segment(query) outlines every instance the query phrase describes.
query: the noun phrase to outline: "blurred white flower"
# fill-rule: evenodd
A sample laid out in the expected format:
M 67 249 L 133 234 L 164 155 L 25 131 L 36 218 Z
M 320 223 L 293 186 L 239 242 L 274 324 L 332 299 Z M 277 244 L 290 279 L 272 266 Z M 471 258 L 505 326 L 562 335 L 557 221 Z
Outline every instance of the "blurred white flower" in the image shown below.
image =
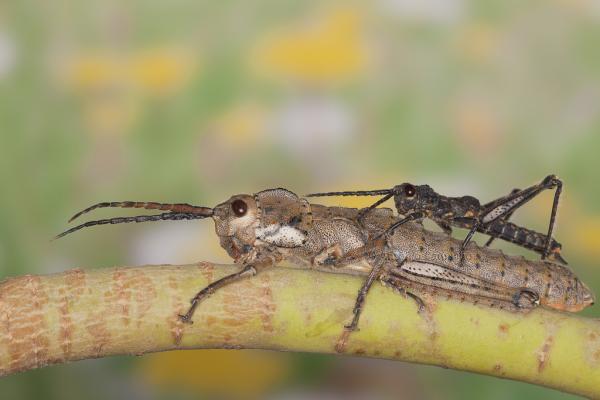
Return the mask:
M 329 97 L 316 95 L 307 95 L 293 98 L 280 109 L 274 121 L 274 129 L 283 145 L 293 154 L 314 161 L 318 160 L 335 148 L 350 141 L 355 136 L 355 120 L 348 107 L 336 99 Z
M 274 141 L 279 142 L 285 152 L 296 162 L 302 165 L 313 181 L 329 181 L 337 179 L 348 172 L 347 154 L 356 136 L 357 123 L 351 108 L 338 99 L 322 94 L 311 92 L 290 98 L 274 115 L 270 132 L 275 136 Z
M 5 79 L 13 69 L 16 64 L 17 58 L 17 48 L 15 43 L 13 39 L 5 32 L 0 32 L 0 79 Z
M 147 227 L 134 238 L 130 247 L 130 261 L 133 265 L 160 264 L 185 264 L 208 260 L 218 262 L 231 262 L 225 253 L 218 245 L 218 240 L 214 234 L 212 221 L 187 221 L 163 222 L 158 226 Z

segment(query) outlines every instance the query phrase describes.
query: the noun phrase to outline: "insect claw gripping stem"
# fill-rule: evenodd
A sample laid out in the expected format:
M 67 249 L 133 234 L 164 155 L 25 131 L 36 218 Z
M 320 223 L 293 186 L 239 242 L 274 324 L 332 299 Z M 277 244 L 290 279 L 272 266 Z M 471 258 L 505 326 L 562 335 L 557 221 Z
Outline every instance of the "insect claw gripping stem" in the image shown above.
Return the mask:
M 191 305 L 186 314 L 178 315 L 182 322 L 192 324 L 191 319 L 197 307 L 200 302 L 214 293 L 218 289 L 229 284 L 242 279 L 253 276 L 257 274 L 257 269 L 252 265 L 246 265 L 241 271 L 226 276 L 210 284 L 197 293 L 191 301 Z
M 345 325 L 344 327 L 347 331 L 351 332 L 357 330 L 359 320 L 364 304 L 368 292 L 372 285 L 379 276 L 383 270 L 382 265 L 380 264 L 373 267 L 367 278 L 363 283 L 358 293 L 353 311 L 353 318 L 350 324 Z

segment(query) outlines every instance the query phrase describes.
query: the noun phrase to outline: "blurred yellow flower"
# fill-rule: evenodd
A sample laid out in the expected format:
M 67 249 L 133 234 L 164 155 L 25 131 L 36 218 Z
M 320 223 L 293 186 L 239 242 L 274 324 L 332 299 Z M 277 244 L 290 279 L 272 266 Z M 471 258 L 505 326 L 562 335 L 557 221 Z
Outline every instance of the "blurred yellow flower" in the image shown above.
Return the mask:
M 136 118 L 138 114 L 135 104 L 131 99 L 122 98 L 115 102 L 115 99 L 109 97 L 96 99 L 85 107 L 83 107 L 84 120 L 89 128 L 91 133 L 104 136 L 117 135 L 121 133 L 127 132 L 128 128 Z
M 188 350 L 162 353 L 146 356 L 141 363 L 141 371 L 143 376 L 153 384 L 163 386 L 167 389 L 174 386 L 184 390 L 206 394 L 237 398 L 262 398 L 274 387 L 283 382 L 290 372 L 289 356 L 282 353 L 263 352 L 246 350 L 242 351 L 222 350 Z
M 225 112 L 214 120 L 210 127 L 212 132 L 219 135 L 220 141 L 228 148 L 245 148 L 252 147 L 259 144 L 266 137 L 267 125 L 267 111 L 255 103 L 243 103 L 235 106 Z
M 94 53 L 74 57 L 70 60 L 65 68 L 66 81 L 77 90 L 86 90 L 101 89 L 111 85 L 118 81 L 120 73 L 120 63 L 118 59 L 107 54 Z
M 189 79 L 193 68 L 193 63 L 190 56 L 185 52 L 168 48 L 166 49 L 157 49 L 134 54 L 129 64 L 129 68 L 130 80 L 139 88 L 151 94 L 155 94 L 159 95 L 170 94 L 180 89 L 185 86 Z
M 260 42 L 253 56 L 259 69 L 269 74 L 273 73 L 288 78 L 305 80 L 314 82 L 333 81 L 357 75 L 363 68 L 366 62 L 367 56 L 363 41 L 361 15 L 357 10 L 344 9 L 335 11 L 310 26 L 284 31 L 273 32 Z
M 189 51 L 168 47 L 137 51 L 130 54 L 108 53 L 99 52 L 86 54 L 76 55 L 68 61 L 64 71 L 67 83 L 74 88 L 81 91 L 115 89 L 126 91 L 131 88 L 140 90 L 146 94 L 157 95 L 173 94 L 184 87 L 195 70 L 196 64 L 190 55 Z
M 197 62 L 190 56 L 191 52 L 172 47 L 161 47 L 151 50 L 135 51 L 131 53 L 105 52 L 98 51 L 74 55 L 67 59 L 60 72 L 66 86 L 82 95 L 84 101 L 82 110 L 90 132 L 103 135 L 118 135 L 126 132 L 138 116 L 141 104 L 140 96 L 164 96 L 175 95 L 185 87 L 194 72 Z

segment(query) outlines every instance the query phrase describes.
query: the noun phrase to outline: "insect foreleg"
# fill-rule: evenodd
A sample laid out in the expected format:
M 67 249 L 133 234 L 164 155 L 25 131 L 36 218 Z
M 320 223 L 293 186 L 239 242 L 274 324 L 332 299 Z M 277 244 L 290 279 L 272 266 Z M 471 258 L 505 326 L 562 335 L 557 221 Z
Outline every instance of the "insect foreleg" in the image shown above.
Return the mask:
M 394 194 L 395 193 L 391 192 L 390 193 L 386 195 L 368 207 L 360 211 L 357 219 L 359 223 L 362 223 L 362 221 L 365 215 L 370 211 L 386 201 L 391 198 Z
M 408 222 L 423 219 L 425 216 L 423 212 L 415 212 L 413 213 L 408 215 L 404 218 L 396 222 L 389 227 L 383 232 L 376 236 L 373 240 L 376 240 L 387 234 L 391 234 L 392 233 L 400 226 Z
M 192 323 L 191 319 L 195 310 L 200 302 L 211 295 L 220 288 L 237 281 L 254 276 L 263 270 L 275 264 L 277 261 L 274 257 L 270 256 L 258 261 L 245 265 L 240 271 L 226 276 L 208 285 L 194 296 L 191 300 L 191 305 L 186 314 L 180 315 L 179 316 L 182 322 L 188 323 Z
M 363 283 L 358 293 L 353 311 L 354 316 L 350 324 L 345 325 L 345 329 L 350 332 L 357 330 L 358 323 L 364 304 L 367 295 L 369 290 L 373 284 L 379 277 L 383 270 L 382 263 L 377 263 L 377 265 L 373 267 L 369 274 L 367 278 Z

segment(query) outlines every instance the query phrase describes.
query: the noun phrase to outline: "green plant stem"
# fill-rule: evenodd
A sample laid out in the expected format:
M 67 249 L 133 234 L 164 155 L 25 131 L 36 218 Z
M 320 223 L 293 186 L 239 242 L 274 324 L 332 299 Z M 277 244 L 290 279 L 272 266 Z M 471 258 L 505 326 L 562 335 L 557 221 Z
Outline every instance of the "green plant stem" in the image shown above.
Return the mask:
M 0 284 L 0 376 L 63 362 L 121 354 L 133 354 L 191 348 L 247 348 L 326 353 L 335 353 L 345 324 L 351 319 L 355 296 L 363 278 L 279 267 L 221 289 L 198 307 L 192 325 L 182 324 L 177 315 L 186 311 L 191 297 L 209 282 L 234 271 L 239 267 L 201 263 L 196 265 L 128 267 L 84 271 L 79 269 L 46 276 L 25 276 L 8 279 Z M 600 397 L 600 320 L 538 308 L 528 313 L 513 313 L 446 299 L 426 297 L 429 311 L 418 313 L 416 303 L 376 283 L 368 297 L 358 330 L 348 337 L 343 351 L 347 354 L 399 360 L 440 366 L 529 382 L 589 397 Z

